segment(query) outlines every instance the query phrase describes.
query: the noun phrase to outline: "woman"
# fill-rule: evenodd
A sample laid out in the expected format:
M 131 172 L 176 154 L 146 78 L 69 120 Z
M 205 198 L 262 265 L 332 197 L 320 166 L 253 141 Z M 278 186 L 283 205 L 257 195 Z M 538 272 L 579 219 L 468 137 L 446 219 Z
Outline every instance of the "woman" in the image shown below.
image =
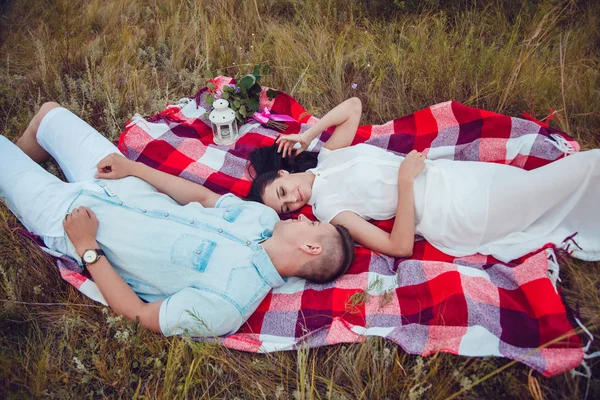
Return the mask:
M 577 153 L 529 172 L 509 165 L 468 161 L 426 160 L 423 154 L 414 150 L 402 157 L 380 148 L 364 144 L 351 146 L 361 115 L 360 99 L 352 98 L 338 105 L 304 133 L 279 137 L 274 147 L 257 149 L 250 157 L 251 168 L 257 173 L 248 199 L 262 202 L 282 214 L 296 211 L 306 204 L 310 204 L 316 217 L 321 220 L 346 226 L 356 241 L 375 251 L 397 257 L 409 257 L 412 253 L 415 233 L 421 236 L 441 251 L 457 257 L 479 253 L 493 256 L 502 261 L 508 262 L 540 248 L 550 242 L 559 246 L 568 239 L 574 242 L 573 256 L 587 260 L 600 260 L 600 170 L 600 150 Z M 321 150 L 315 167 L 307 169 L 301 162 L 289 162 L 297 142 L 296 156 L 303 152 L 315 137 L 331 126 L 336 126 L 334 133 Z M 387 233 L 366 220 L 386 220 L 393 216 L 395 220 L 391 233 Z

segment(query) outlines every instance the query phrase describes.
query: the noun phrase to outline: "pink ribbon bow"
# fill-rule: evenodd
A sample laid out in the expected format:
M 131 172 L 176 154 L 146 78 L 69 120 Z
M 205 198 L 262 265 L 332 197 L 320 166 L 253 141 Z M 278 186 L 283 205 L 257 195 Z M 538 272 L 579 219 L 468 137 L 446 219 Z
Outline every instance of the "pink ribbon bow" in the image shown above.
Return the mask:
M 298 122 L 290 116 L 279 114 L 271 114 L 269 107 L 265 107 L 262 112 L 255 112 L 252 117 L 253 119 L 262 124 L 267 124 L 269 120 L 277 121 L 281 121 Z

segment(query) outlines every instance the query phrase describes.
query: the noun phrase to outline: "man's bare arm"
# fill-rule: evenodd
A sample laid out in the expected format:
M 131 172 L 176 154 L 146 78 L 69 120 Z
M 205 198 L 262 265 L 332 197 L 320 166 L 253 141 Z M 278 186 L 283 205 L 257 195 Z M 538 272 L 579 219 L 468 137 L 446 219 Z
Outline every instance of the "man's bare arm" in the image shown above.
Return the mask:
M 161 333 L 159 321 L 159 312 L 162 300 L 145 304 L 131 288 L 114 269 L 106 257 L 101 257 L 97 262 L 88 266 L 88 270 L 111 309 L 129 319 L 134 320 L 139 317 L 141 324 L 154 332 Z M 86 249 L 99 249 L 98 243 L 95 239 L 98 223 L 95 215 L 88 207 L 79 207 L 66 217 L 63 224 L 66 232 L 80 257 Z
M 213 207 L 221 196 L 207 188 L 194 182 L 157 170 L 141 163 L 129 160 L 123 156 L 115 153 L 111 154 L 100 161 L 97 166 L 98 172 L 95 177 L 101 179 L 116 179 L 123 178 L 127 176 L 135 176 L 149 183 L 181 204 L 187 204 L 193 202 L 198 202 L 205 207 Z
M 187 204 L 191 202 L 198 202 L 205 207 L 214 207 L 217 201 L 221 196 L 201 185 L 183 178 L 171 175 L 138 162 L 133 162 L 132 175 L 137 177 L 153 185 L 160 191 L 168 195 L 181 204 Z

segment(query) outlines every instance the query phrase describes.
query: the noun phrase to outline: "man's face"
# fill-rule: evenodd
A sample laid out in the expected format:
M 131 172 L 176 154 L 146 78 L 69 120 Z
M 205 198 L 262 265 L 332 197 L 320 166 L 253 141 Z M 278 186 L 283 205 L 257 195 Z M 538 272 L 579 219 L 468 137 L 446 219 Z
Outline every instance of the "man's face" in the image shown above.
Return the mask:
M 323 235 L 330 234 L 336 231 L 335 227 L 329 223 L 317 221 L 312 221 L 301 214 L 298 219 L 291 219 L 283 221 L 279 221 L 274 227 L 273 236 L 280 236 L 282 240 L 293 245 L 302 245 L 308 243 L 316 244 L 321 241 L 318 239 Z

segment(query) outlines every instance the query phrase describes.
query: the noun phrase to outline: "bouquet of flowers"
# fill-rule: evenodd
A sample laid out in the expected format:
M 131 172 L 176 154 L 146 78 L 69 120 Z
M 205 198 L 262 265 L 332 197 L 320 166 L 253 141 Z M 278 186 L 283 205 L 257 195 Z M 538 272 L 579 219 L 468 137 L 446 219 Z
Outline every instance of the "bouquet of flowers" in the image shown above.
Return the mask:
M 214 73 L 207 73 L 210 79 L 206 85 L 207 89 L 204 100 L 211 107 L 216 99 L 226 99 L 229 103 L 229 107 L 234 111 L 237 122 L 241 125 L 247 123 L 249 119 L 253 119 L 271 128 L 282 131 L 286 129 L 286 125 L 284 123 L 272 120 L 268 118 L 269 110 L 262 110 L 262 113 L 259 112 L 260 102 L 260 96 L 262 89 L 260 83 L 262 75 L 271 73 L 270 68 L 266 65 L 259 64 L 253 67 L 252 73 L 247 74 L 240 78 L 235 78 L 232 83 L 219 87 L 215 84 Z M 266 94 L 270 100 L 277 96 L 278 91 L 271 89 L 267 89 Z

